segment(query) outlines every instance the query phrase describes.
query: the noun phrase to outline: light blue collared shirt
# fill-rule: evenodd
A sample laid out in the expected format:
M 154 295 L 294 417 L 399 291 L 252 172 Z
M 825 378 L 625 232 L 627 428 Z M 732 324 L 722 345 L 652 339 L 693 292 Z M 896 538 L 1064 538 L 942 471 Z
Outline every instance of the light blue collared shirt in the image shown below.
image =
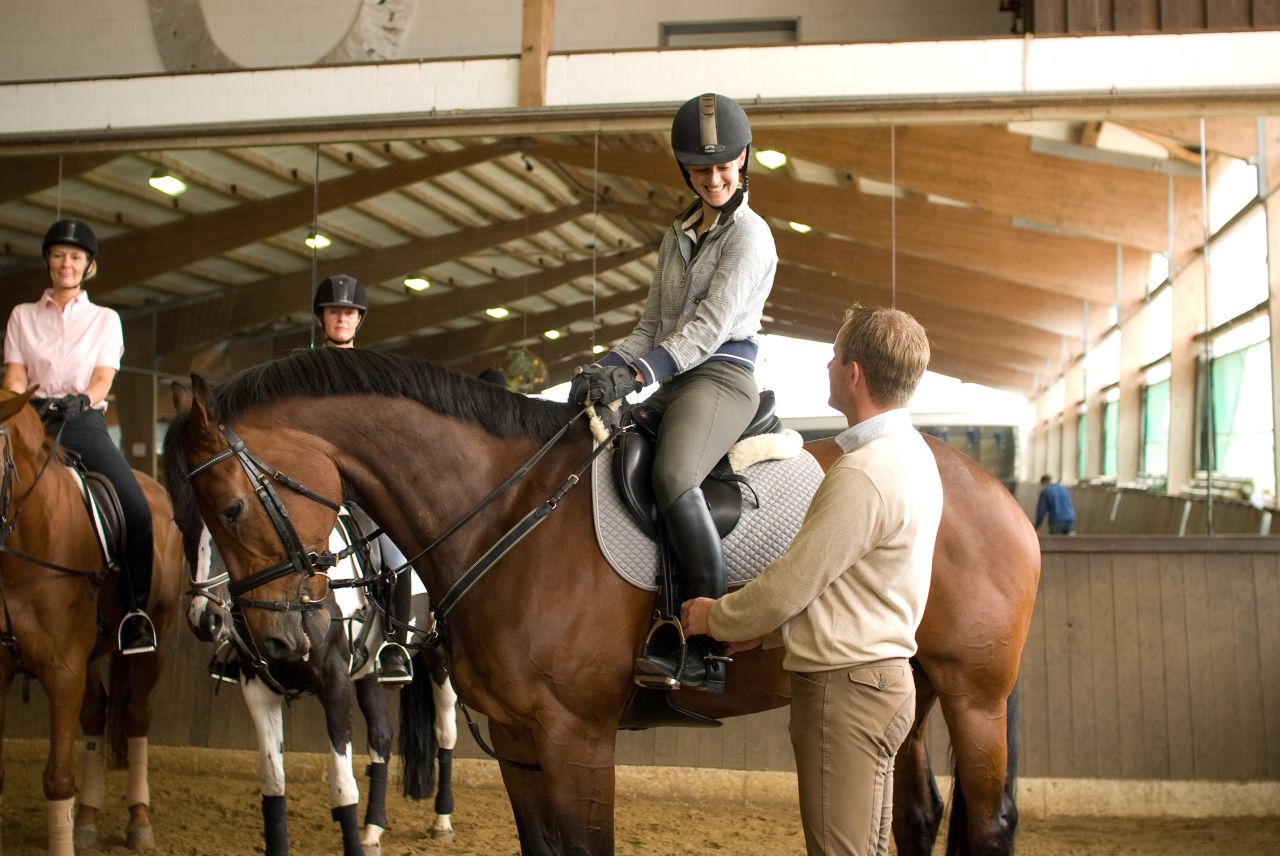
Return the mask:
M 913 428 L 910 412 L 903 407 L 886 411 L 853 425 L 834 438 L 845 454 L 853 452 L 876 438 L 886 434 L 896 433 Z

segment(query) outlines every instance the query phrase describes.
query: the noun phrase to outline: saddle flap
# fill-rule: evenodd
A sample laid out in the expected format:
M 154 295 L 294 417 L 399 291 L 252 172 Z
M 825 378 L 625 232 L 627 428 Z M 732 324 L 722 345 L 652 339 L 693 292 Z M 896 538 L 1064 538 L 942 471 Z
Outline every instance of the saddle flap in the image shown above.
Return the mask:
M 622 501 L 636 523 L 648 538 L 656 541 L 658 537 L 658 511 L 652 481 L 655 440 L 645 433 L 629 432 L 620 436 L 613 458 L 612 467 L 615 483 Z M 722 460 L 703 482 L 701 487 L 720 537 L 725 538 L 738 523 L 741 513 L 741 491 L 738 483 L 733 481 L 721 481 L 720 474 L 729 473 L 727 458 Z
M 87 511 L 94 528 L 105 564 L 109 569 L 116 570 L 120 568 L 127 536 L 125 520 L 118 496 L 110 481 L 103 474 L 72 468 L 72 472 L 80 478 Z

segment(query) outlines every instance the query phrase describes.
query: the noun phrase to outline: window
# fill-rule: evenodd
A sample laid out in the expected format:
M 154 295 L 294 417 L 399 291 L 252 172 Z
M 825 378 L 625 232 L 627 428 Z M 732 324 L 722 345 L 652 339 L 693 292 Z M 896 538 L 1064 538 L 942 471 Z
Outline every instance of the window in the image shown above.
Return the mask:
M 1104 400 L 1102 416 L 1103 424 L 1103 436 L 1102 475 L 1108 477 L 1115 478 L 1117 474 L 1118 444 L 1118 424 L 1119 410 L 1118 405 L 1119 391 L 1118 387 L 1114 387 L 1104 393 Z
M 799 42 L 799 29 L 798 18 L 784 19 L 660 22 L 659 44 L 663 47 L 709 47 L 735 45 L 782 44 L 795 44 Z
M 1210 378 L 1212 408 L 1205 409 L 1204 372 L 1200 372 L 1197 466 L 1224 476 L 1251 480 L 1253 497 L 1265 496 L 1272 503 L 1275 493 L 1274 443 L 1270 343 L 1268 337 L 1269 319 L 1263 315 L 1227 331 L 1216 339 L 1213 350 L 1222 352 L 1212 358 Z
M 1077 442 L 1076 453 L 1076 471 L 1077 481 L 1084 481 L 1086 477 L 1087 425 L 1087 412 L 1081 406 L 1076 421 Z
M 1142 394 L 1142 432 L 1141 473 L 1148 476 L 1167 476 L 1170 423 L 1171 365 L 1166 361 L 1147 371 Z

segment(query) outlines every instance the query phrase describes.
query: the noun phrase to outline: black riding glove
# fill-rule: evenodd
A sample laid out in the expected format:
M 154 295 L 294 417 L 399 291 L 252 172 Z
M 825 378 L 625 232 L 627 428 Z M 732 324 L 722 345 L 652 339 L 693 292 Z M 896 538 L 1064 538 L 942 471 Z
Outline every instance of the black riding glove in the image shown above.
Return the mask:
M 627 366 L 606 366 L 596 363 L 577 367 L 570 387 L 569 402 L 578 405 L 594 404 L 607 405 L 641 389 L 641 385 L 635 379 L 633 370 Z
M 65 422 L 71 422 L 90 409 L 90 398 L 84 394 L 71 394 L 52 400 L 51 405 L 52 413 L 60 415 Z

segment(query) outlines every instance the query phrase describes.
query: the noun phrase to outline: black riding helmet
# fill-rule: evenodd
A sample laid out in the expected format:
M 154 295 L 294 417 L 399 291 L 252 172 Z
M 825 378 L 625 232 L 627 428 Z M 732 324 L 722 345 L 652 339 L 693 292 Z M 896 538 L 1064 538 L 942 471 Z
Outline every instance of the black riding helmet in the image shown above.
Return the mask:
M 686 101 L 676 113 L 672 123 L 671 146 L 687 185 L 694 189 L 686 166 L 702 166 L 726 163 L 737 159 L 744 151 L 748 151 L 752 140 L 750 124 L 745 113 L 734 99 L 719 94 L 707 93 Z M 740 171 L 745 189 L 749 162 L 749 154 Z
M 98 245 L 95 233 L 87 223 L 74 219 L 61 219 L 56 222 L 47 230 L 42 243 L 42 256 L 47 257 L 50 248 L 55 245 L 72 245 L 82 249 L 87 253 L 90 263 L 95 259 L 98 249 Z
M 368 303 L 364 287 L 356 278 L 343 274 L 339 274 L 324 279 L 318 286 L 313 301 L 313 313 L 323 327 L 323 311 L 325 307 L 349 307 L 358 310 L 360 314 L 360 321 L 356 329 L 357 334 L 367 314 Z
M 367 312 L 368 304 L 364 288 L 356 278 L 343 274 L 339 274 L 327 278 L 319 284 L 313 302 L 313 311 L 317 318 L 322 317 L 323 308 L 330 306 L 350 307 L 359 310 L 362 316 Z

